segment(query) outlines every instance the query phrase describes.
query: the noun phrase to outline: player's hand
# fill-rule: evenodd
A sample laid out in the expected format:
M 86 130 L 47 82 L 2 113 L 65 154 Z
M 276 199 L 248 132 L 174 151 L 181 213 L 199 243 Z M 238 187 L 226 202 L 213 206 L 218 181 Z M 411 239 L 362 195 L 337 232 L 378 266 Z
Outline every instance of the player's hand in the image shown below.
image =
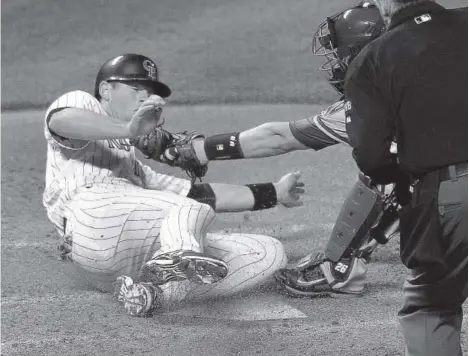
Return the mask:
M 134 113 L 129 123 L 128 124 L 128 128 L 131 135 L 130 137 L 142 136 L 148 134 L 158 127 L 161 123 L 161 116 L 163 108 L 165 101 L 160 96 L 156 95 L 150 95 L 141 105 L 138 110 Z
M 274 186 L 276 190 L 278 204 L 281 204 L 286 207 L 294 207 L 303 205 L 303 203 L 300 199 L 305 192 L 304 188 L 304 183 L 299 181 L 301 174 L 299 171 L 294 173 L 289 173 L 283 176 L 278 182 L 274 183 Z

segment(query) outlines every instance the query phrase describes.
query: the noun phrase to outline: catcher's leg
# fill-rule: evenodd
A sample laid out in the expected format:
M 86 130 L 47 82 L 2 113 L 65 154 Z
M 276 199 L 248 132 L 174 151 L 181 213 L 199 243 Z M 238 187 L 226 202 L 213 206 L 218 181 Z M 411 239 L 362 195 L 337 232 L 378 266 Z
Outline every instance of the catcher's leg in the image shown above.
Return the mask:
M 363 290 L 369 257 L 379 243 L 385 243 L 398 229 L 398 223 L 395 205 L 377 189 L 371 186 L 364 176 L 360 175 L 359 180 L 350 193 L 343 205 L 335 224 L 325 252 L 317 254 L 309 254 L 292 266 L 280 270 L 275 274 L 275 278 L 286 291 L 295 296 L 316 296 L 338 294 L 361 294 Z

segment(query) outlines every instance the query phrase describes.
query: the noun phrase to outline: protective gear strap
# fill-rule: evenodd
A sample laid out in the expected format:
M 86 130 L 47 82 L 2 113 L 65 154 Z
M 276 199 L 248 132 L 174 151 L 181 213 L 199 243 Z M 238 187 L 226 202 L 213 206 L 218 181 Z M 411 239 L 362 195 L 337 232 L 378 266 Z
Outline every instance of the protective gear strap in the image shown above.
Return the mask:
M 360 174 L 359 179 L 349 194 L 341 209 L 338 217 L 334 225 L 332 233 L 325 250 L 326 258 L 337 263 L 348 249 L 358 249 L 364 242 L 368 235 L 370 229 L 375 225 L 383 210 L 383 200 L 382 195 L 370 182 L 364 174 Z
M 216 208 L 216 197 L 214 192 L 210 184 L 206 183 L 200 184 L 193 184 L 187 196 L 187 197 L 210 206 L 215 210 Z
M 370 229 L 370 237 L 375 240 L 380 244 L 386 244 L 389 240 L 395 233 L 399 231 L 399 219 L 397 210 L 392 207 L 387 207 L 384 211 L 378 223 Z
M 254 199 L 254 205 L 252 209 L 254 211 L 263 209 L 267 209 L 273 207 L 277 204 L 277 197 L 275 188 L 272 183 L 263 183 L 259 184 L 250 184 L 246 185 L 251 191 L 253 195 Z
M 204 148 L 206 155 L 209 160 L 221 160 L 240 159 L 245 157 L 240 146 L 239 139 L 240 132 L 237 133 L 230 133 L 214 135 L 206 138 L 204 142 Z

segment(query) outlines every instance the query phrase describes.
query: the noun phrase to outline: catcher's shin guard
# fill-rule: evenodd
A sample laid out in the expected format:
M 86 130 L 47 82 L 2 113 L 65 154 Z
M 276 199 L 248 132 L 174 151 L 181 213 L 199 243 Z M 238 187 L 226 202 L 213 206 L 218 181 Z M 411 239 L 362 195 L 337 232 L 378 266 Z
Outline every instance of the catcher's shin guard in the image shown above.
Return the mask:
M 346 294 L 359 294 L 363 292 L 367 268 L 366 264 L 370 259 L 371 255 L 378 245 L 387 243 L 399 230 L 399 224 L 398 213 L 400 208 L 393 187 L 389 193 L 383 192 L 385 187 L 380 187 L 379 192 L 380 196 L 376 200 L 377 204 L 369 209 L 374 214 L 373 218 L 366 218 L 359 228 L 347 230 L 351 234 L 347 237 L 350 244 L 340 247 L 344 249 L 338 261 L 333 261 L 329 254 L 330 250 L 326 249 L 326 253 L 306 256 L 294 265 L 278 271 L 275 276 L 280 285 L 293 296 L 312 296 Z M 362 185 L 358 184 L 351 193 L 351 198 L 346 201 L 338 218 L 329 242 L 328 247 L 334 244 L 338 238 L 337 230 L 348 223 L 341 220 L 346 214 L 352 203 L 361 199 L 354 200 L 354 193 L 360 193 Z M 365 176 L 360 176 L 360 181 L 364 180 Z M 364 229 L 368 226 L 369 230 Z M 374 191 L 371 196 L 375 195 Z
M 290 295 L 298 297 L 315 297 L 345 295 L 359 295 L 363 292 L 367 268 L 365 260 L 352 255 L 343 258 L 337 262 L 326 261 L 324 253 L 314 255 L 310 254 L 302 259 L 295 265 L 289 268 L 281 269 L 275 273 L 274 277 L 283 289 Z
M 345 252 L 351 249 L 357 250 L 368 238 L 370 229 L 373 227 L 383 210 L 383 195 L 377 188 L 373 186 L 368 178 L 360 173 L 358 181 L 352 189 L 344 203 L 334 225 L 331 235 L 325 250 L 325 255 L 329 261 L 337 262 L 344 256 Z

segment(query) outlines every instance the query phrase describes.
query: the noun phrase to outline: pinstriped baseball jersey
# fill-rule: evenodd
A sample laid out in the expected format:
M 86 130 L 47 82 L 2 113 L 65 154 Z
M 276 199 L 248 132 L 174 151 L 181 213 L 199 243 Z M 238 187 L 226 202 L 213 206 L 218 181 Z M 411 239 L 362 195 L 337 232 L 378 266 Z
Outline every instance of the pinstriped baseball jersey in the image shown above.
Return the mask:
M 44 133 L 47 141 L 46 187 L 43 196 L 43 204 L 47 211 L 49 219 L 54 223 L 60 234 L 63 230 L 64 218 L 66 214 L 64 207 L 80 187 L 96 183 L 119 185 L 130 184 L 149 189 L 166 190 L 186 196 L 190 188 L 190 181 L 157 173 L 147 166 L 145 166 L 136 158 L 134 149 L 127 139 L 120 139 L 89 141 L 65 138 L 55 134 L 49 130 L 48 124 L 51 116 L 54 112 L 66 108 L 76 108 L 88 110 L 97 114 L 106 115 L 98 100 L 88 93 L 81 91 L 72 91 L 61 96 L 51 104 L 45 115 Z
M 259 235 L 229 234 L 208 234 L 208 229 L 215 217 L 213 209 L 208 205 L 200 203 L 186 197 L 190 188 L 190 181 L 156 173 L 149 167 L 142 164 L 135 156 L 134 148 L 130 146 L 128 140 L 103 140 L 93 141 L 73 140 L 58 136 L 49 130 L 48 124 L 51 116 L 55 111 L 69 107 L 84 109 L 102 115 L 106 114 L 98 101 L 88 93 L 75 91 L 63 95 L 50 106 L 45 116 L 45 135 L 48 147 L 47 152 L 46 185 L 43 200 L 48 216 L 71 249 L 71 257 L 81 274 L 96 287 L 108 291 L 117 277 L 124 274 L 135 278 L 143 264 L 153 257 L 166 252 L 181 250 L 200 252 L 206 250 L 214 256 L 225 259 L 230 273 L 220 282 L 210 286 L 201 286 L 189 281 L 170 283 L 161 287 L 168 305 L 193 297 L 228 295 L 253 286 L 268 279 L 276 270 L 285 266 L 287 261 L 282 244 L 271 237 Z

